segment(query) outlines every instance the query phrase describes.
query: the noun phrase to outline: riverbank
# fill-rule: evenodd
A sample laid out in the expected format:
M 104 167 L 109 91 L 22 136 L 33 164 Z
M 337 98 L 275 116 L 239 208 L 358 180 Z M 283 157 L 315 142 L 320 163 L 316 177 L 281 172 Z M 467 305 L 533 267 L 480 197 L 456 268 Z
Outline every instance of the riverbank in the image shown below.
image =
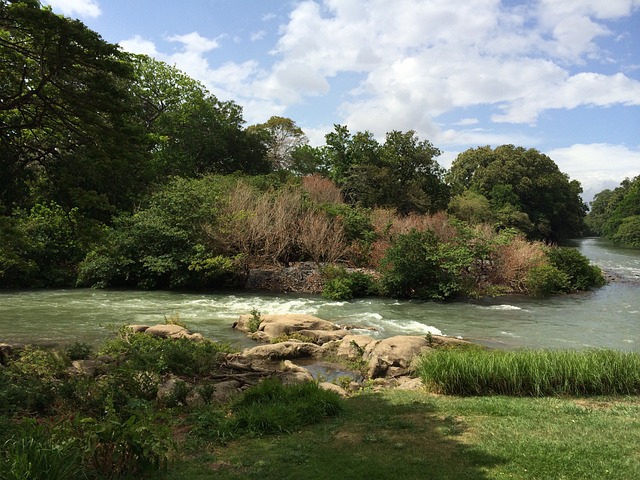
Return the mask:
M 0 454 L 0 477 L 13 478 L 5 472 L 29 472 L 25 478 L 51 480 L 77 478 L 83 472 L 96 479 L 126 477 L 180 480 L 196 478 L 251 479 L 373 477 L 381 479 L 424 478 L 425 473 L 434 478 L 514 478 L 619 479 L 636 478 L 640 465 L 634 453 L 640 440 L 640 401 L 637 396 L 593 397 L 510 398 L 503 396 L 460 397 L 436 395 L 419 382 L 414 390 L 381 388 L 375 381 L 366 383 L 349 397 L 341 399 L 333 389 L 322 389 L 317 382 L 290 378 L 286 385 L 270 380 L 278 376 L 276 371 L 248 369 L 238 360 L 247 357 L 244 351 L 239 355 L 173 324 L 148 328 L 122 328 L 116 337 L 93 352 L 79 344 L 61 353 L 31 348 L 14 355 L 0 370 L 0 440 L 5 448 Z M 285 366 L 288 362 L 269 357 L 270 363 Z M 265 344 L 248 349 L 255 351 L 273 344 Z M 267 320 L 261 332 L 270 333 Z M 27 460 L 18 466 L 18 457 Z

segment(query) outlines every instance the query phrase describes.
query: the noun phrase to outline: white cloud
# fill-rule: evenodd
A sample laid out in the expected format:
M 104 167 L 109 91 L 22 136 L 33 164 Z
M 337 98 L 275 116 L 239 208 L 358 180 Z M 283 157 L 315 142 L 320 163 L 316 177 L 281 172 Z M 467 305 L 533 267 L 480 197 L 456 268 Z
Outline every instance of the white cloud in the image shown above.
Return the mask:
M 272 108 L 279 113 L 319 95 L 332 95 L 341 78 L 347 76 L 358 85 L 330 105 L 338 105 L 337 111 L 327 112 L 335 123 L 346 123 L 352 131 L 369 130 L 379 136 L 392 129 L 416 130 L 422 138 L 440 139 L 461 144 L 475 140 L 506 140 L 497 143 L 485 141 L 479 144 L 516 143 L 513 136 L 509 139 L 488 129 L 454 130 L 436 124 L 437 117 L 451 110 L 478 107 L 489 108 L 492 122 L 533 125 L 544 112 L 554 109 L 573 109 L 583 106 L 640 105 L 640 81 L 623 73 L 625 66 L 617 73 L 598 43 L 602 38 L 614 35 L 608 22 L 628 15 L 640 6 L 640 0 L 588 0 L 524 2 L 516 5 L 498 0 L 394 0 L 303 0 L 293 5 L 288 19 L 280 28 L 279 38 L 268 59 L 213 64 L 211 51 L 221 48 L 219 42 L 196 33 L 168 37 L 183 46 L 178 52 L 159 54 L 153 45 L 138 38 L 130 39 L 129 48 L 139 48 L 177 66 L 204 83 L 217 95 L 225 99 L 233 99 L 245 107 L 245 113 L 251 115 L 251 108 Z M 598 73 L 586 67 L 588 61 L 607 62 L 608 74 Z M 262 20 L 269 21 L 275 17 L 267 14 Z M 256 32 L 253 39 L 262 38 L 262 32 Z M 463 127 L 474 123 L 458 123 Z
M 622 180 L 640 175 L 640 149 L 632 149 L 626 146 L 600 143 L 592 144 L 576 144 L 566 147 L 551 150 L 545 153 L 557 163 L 561 171 L 565 172 L 572 178 L 580 181 L 584 190 L 583 198 L 587 201 L 591 200 L 595 194 L 606 188 L 616 187 Z
M 136 35 L 128 40 L 122 40 L 119 44 L 124 50 L 131 53 L 147 55 L 153 57 L 159 58 L 163 56 L 158 52 L 155 44 L 151 41 L 144 39 L 140 35 Z
M 101 14 L 101 10 L 97 1 L 98 0 L 44 0 L 43 3 L 48 4 L 56 11 L 58 11 L 67 16 L 73 16 L 77 15 L 81 17 L 90 17 L 92 18 L 97 17 Z

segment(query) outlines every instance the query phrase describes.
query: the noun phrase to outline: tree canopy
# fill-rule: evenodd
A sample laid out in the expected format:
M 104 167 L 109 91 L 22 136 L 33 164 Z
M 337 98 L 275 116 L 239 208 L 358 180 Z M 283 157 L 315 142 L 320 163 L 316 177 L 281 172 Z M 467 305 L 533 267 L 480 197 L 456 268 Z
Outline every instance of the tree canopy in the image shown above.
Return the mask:
M 640 175 L 632 179 L 625 179 L 614 190 L 606 189 L 597 194 L 591 204 L 591 208 L 586 221 L 593 234 L 604 236 L 624 245 L 635 247 L 640 247 Z
M 447 175 L 447 179 L 454 193 L 461 194 L 466 190 L 471 190 L 486 197 L 497 215 L 507 221 L 516 211 L 526 215 L 535 229 L 529 235 L 554 240 L 580 235 L 583 230 L 583 222 L 587 209 L 580 196 L 582 189 L 578 181 L 570 180 L 568 176 L 560 171 L 556 163 L 547 156 L 534 149 L 527 149 L 510 145 L 504 145 L 493 149 L 488 146 L 470 149 L 460 154 L 453 163 Z

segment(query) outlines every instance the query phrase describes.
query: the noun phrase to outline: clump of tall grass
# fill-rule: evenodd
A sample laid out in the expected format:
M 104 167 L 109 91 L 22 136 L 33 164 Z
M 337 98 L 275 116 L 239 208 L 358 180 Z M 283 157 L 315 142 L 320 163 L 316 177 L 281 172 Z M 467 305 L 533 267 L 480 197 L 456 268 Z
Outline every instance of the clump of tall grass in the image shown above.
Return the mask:
M 610 350 L 566 351 L 540 350 L 510 351 L 481 350 L 475 349 L 434 351 L 421 357 L 417 371 L 425 383 L 440 393 L 460 395 L 501 395 L 524 396 L 574 395 L 632 395 L 640 393 L 640 354 L 619 352 Z
M 319 422 L 324 418 L 337 415 L 343 410 L 342 399 L 334 392 L 323 390 L 314 382 L 307 382 L 299 384 L 285 385 L 274 379 L 266 379 L 259 384 L 245 391 L 241 396 L 231 403 L 227 412 L 216 409 L 206 408 L 192 415 L 194 427 L 191 433 L 196 437 L 207 440 L 217 440 L 223 442 L 243 435 L 258 436 L 293 432 L 304 426 Z

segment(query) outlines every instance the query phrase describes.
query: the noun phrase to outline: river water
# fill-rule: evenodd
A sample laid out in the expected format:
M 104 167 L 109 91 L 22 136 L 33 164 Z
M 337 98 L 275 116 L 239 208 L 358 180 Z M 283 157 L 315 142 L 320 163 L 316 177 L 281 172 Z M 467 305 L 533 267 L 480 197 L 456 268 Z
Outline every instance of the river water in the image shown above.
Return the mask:
M 244 335 L 230 328 L 236 318 L 255 309 L 263 313 L 309 313 L 338 323 L 376 328 L 365 333 L 381 338 L 397 335 L 423 335 L 429 332 L 459 337 L 497 348 L 550 348 L 569 349 L 604 348 L 640 352 L 640 250 L 618 249 L 605 240 L 589 238 L 576 241 L 575 246 L 591 260 L 620 279 L 593 291 L 544 299 L 533 299 L 522 296 L 507 296 L 471 301 L 449 303 L 398 301 L 392 299 L 370 298 L 347 302 L 328 301 L 318 296 L 253 294 L 247 293 L 191 293 L 78 289 L 66 290 L 0 291 L 0 342 L 16 342 L 50 344 L 65 344 L 80 341 L 95 344 L 113 335 L 114 329 L 123 324 L 139 323 L 148 324 L 164 323 L 165 317 L 178 317 L 192 330 L 239 347 L 253 344 Z

